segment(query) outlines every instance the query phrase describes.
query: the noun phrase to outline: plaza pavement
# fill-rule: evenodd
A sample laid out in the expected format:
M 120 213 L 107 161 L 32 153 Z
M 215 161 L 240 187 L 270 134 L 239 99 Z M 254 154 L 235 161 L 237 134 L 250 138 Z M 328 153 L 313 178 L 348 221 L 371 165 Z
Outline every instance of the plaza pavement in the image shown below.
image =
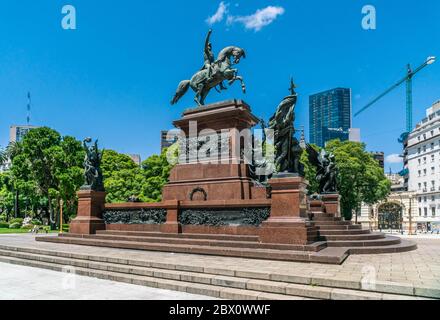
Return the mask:
M 201 268 L 210 273 L 223 273 L 227 276 L 229 271 L 234 275 L 263 278 L 267 275 L 267 280 L 274 274 L 290 277 L 310 278 L 314 280 L 319 279 L 321 285 L 331 286 L 336 282 L 346 282 L 346 287 L 356 287 L 366 279 L 373 280 L 376 286 L 386 286 L 392 284 L 394 288 L 398 288 L 395 293 L 405 294 L 406 290 L 417 288 L 419 293 L 424 291 L 428 292 L 427 296 L 440 298 L 440 239 L 431 239 L 411 237 L 411 241 L 416 241 L 418 245 L 418 250 L 404 253 L 364 255 L 352 255 L 341 265 L 330 265 L 322 264 L 260 260 L 239 258 L 184 254 L 177 254 L 161 252 L 128 250 L 110 248 L 92 247 L 41 242 L 36 242 L 33 235 L 1 235 L 0 240 L 0 245 L 60 251 L 73 253 L 106 256 L 111 257 L 151 261 L 163 264 L 177 264 Z
M 0 300 L 205 300 L 214 298 L 205 296 L 134 285 L 71 274 L 48 270 L 10 264 L 0 263 Z

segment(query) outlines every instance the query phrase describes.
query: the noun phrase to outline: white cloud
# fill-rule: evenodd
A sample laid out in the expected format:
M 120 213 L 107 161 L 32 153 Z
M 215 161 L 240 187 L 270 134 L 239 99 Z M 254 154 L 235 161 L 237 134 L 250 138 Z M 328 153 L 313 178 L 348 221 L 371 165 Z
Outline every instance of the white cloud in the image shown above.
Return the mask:
M 386 163 L 391 164 L 398 164 L 403 162 L 402 156 L 401 158 L 399 154 L 391 154 L 385 158 Z
M 206 21 L 207 24 L 212 25 L 214 24 L 222 21 L 224 17 L 228 12 L 228 5 L 230 4 L 226 4 L 222 1 L 219 5 L 219 6 L 215 14 L 207 18 Z
M 283 7 L 269 6 L 262 9 L 258 9 L 254 14 L 246 16 L 228 16 L 227 20 L 227 24 L 231 24 L 237 22 L 242 23 L 246 29 L 251 29 L 255 31 L 255 32 L 259 31 L 264 27 L 270 24 L 275 20 L 276 20 L 278 16 L 284 14 L 285 10 Z

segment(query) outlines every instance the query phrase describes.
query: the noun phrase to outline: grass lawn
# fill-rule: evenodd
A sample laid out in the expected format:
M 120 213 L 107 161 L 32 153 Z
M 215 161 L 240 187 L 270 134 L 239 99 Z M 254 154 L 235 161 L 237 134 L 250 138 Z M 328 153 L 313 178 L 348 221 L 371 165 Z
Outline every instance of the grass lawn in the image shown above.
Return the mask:
M 18 234 L 29 233 L 29 230 L 23 229 L 16 229 L 0 228 L 0 234 Z M 60 231 L 54 230 L 52 231 L 49 232 L 51 233 L 57 233 Z M 45 232 L 41 232 L 38 234 L 45 234 Z

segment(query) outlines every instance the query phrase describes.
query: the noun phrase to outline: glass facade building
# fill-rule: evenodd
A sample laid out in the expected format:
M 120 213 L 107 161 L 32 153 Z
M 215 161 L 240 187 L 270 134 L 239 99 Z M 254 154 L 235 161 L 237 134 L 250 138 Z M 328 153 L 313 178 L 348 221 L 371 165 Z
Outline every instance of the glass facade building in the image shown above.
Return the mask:
M 343 141 L 349 140 L 349 133 L 351 126 L 351 89 L 345 88 L 337 88 L 312 95 L 309 98 L 309 120 L 310 142 L 323 148 L 327 142 L 334 139 L 339 139 Z

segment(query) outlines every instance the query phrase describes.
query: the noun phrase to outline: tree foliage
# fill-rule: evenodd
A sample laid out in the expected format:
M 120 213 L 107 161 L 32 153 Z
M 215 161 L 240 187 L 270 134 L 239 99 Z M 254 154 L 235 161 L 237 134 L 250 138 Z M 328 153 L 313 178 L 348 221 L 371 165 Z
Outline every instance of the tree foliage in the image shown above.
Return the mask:
M 69 136 L 63 137 L 56 131 L 46 127 L 31 129 L 22 140 L 10 147 L 9 156 L 12 161 L 10 173 L 10 191 L 19 191 L 19 204 L 21 208 L 26 207 L 33 214 L 41 214 L 50 219 L 52 223 L 58 222 L 53 215 L 59 211 L 60 200 L 63 200 L 66 216 L 75 214 L 77 205 L 76 192 L 83 181 L 83 172 L 82 165 L 84 153 L 80 142 L 74 138 Z
M 343 215 L 346 219 L 351 220 L 354 211 L 358 211 L 362 203 L 373 204 L 386 198 L 390 192 L 391 183 L 386 177 L 383 170 L 370 153 L 365 150 L 365 144 L 347 141 L 334 140 L 327 143 L 325 149 L 335 155 L 338 172 L 337 182 L 338 190 L 341 196 L 341 210 Z M 311 168 L 306 155 L 303 155 L 302 160 L 305 166 L 306 177 L 309 181 L 315 181 L 314 176 L 317 173 Z M 316 192 L 316 187 L 312 182 L 311 186 L 311 190 Z
M 129 156 L 118 153 L 112 150 L 105 150 L 103 154 L 102 169 L 103 171 L 105 188 L 107 193 L 107 201 L 111 203 L 126 202 L 130 197 L 134 197 L 143 202 L 156 202 L 161 201 L 162 188 L 167 182 L 172 165 L 167 160 L 167 149 L 160 155 L 154 155 L 142 162 L 141 166 L 136 165 Z

